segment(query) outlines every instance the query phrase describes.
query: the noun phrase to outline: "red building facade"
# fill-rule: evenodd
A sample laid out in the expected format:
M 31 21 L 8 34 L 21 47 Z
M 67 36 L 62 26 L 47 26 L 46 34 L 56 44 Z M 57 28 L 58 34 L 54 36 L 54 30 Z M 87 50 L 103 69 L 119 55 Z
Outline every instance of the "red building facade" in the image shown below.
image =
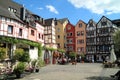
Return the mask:
M 66 43 L 67 48 L 67 52 L 75 52 L 75 26 L 70 23 L 69 22 L 66 26 L 66 39 L 67 45 Z

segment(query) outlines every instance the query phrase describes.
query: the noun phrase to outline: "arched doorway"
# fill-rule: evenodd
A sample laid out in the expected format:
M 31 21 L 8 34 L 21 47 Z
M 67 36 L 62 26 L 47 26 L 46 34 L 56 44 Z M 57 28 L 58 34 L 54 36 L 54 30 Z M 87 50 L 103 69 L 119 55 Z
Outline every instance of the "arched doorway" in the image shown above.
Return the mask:
M 45 50 L 44 54 L 44 58 L 45 64 L 49 64 L 50 62 L 50 54 L 48 50 Z

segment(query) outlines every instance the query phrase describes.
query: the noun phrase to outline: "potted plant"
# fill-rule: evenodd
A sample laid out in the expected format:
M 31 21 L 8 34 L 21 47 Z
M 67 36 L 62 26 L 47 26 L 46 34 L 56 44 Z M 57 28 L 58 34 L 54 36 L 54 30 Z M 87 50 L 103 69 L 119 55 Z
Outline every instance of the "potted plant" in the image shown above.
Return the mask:
M 16 60 L 20 61 L 22 57 L 24 54 L 24 50 L 22 49 L 17 49 L 14 51 L 13 58 L 15 60 Z
M 25 63 L 23 62 L 18 62 L 13 71 L 16 76 L 16 78 L 20 78 L 21 77 L 21 73 L 22 75 L 25 70 Z
M 7 57 L 6 52 L 6 48 L 1 48 L 0 46 L 0 60 L 2 60 L 6 58 Z
M 35 72 L 39 72 L 39 67 L 38 64 L 35 68 Z

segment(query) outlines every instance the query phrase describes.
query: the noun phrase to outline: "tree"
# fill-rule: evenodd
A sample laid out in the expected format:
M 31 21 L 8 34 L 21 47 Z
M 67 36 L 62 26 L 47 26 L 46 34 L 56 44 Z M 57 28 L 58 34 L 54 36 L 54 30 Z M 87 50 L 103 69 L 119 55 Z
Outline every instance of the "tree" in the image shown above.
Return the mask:
M 119 30 L 115 32 L 113 36 L 114 41 L 115 45 L 115 51 L 120 51 L 120 30 Z
M 23 49 L 16 49 L 13 56 L 13 59 L 16 60 L 24 62 L 28 62 L 30 60 L 29 53 L 24 51 Z
M 71 58 L 75 58 L 76 56 L 76 52 L 70 52 L 69 55 Z

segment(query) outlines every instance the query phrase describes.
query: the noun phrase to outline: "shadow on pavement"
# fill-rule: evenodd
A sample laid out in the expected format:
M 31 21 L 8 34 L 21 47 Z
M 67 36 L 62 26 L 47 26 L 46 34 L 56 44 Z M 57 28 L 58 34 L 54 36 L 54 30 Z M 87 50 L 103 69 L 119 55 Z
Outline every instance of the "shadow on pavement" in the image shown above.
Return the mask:
M 112 77 L 103 77 L 94 76 L 86 78 L 88 80 L 116 80 L 111 78 Z

